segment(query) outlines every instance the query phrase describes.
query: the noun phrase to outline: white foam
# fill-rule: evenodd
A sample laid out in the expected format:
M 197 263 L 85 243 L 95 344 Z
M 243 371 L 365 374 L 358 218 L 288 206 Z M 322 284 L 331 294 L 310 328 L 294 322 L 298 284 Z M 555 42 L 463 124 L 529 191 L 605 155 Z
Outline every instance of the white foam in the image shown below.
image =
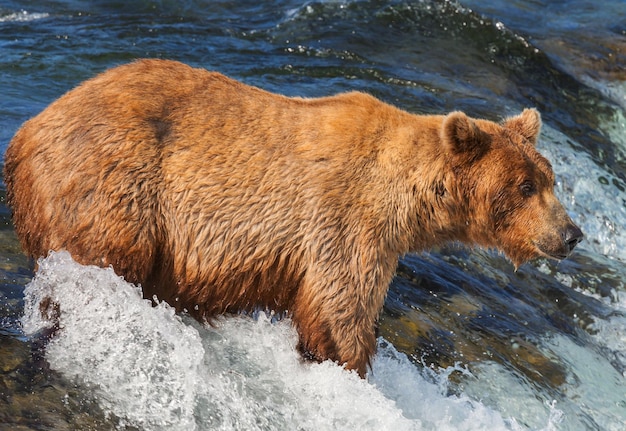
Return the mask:
M 26 22 L 46 18 L 50 15 L 47 13 L 32 13 L 22 10 L 22 11 L 10 13 L 6 15 L 0 16 L 0 22 Z
M 30 335 L 50 323 L 40 318 L 39 302 L 48 295 L 59 304 L 61 329 L 48 345 L 46 356 L 52 367 L 93 390 L 101 406 L 130 424 L 153 430 L 254 429 L 419 430 L 491 430 L 522 429 L 515 420 L 503 418 L 499 412 L 466 395 L 448 395 L 447 373 L 420 369 L 382 339 L 368 381 L 330 362 L 318 364 L 303 362 L 295 350 L 296 335 L 288 319 L 273 324 L 264 314 L 255 320 L 247 317 L 232 317 L 220 319 L 215 327 L 206 327 L 190 319 L 177 316 L 165 303 L 155 307 L 141 297 L 139 289 L 125 282 L 111 270 L 77 265 L 67 253 L 60 252 L 40 261 L 38 273 L 26 289 L 24 328 Z
M 39 273 L 26 288 L 24 330 L 28 334 L 50 324 L 40 318 L 39 301 L 48 296 L 61 306 L 60 333 L 48 346 L 47 357 L 52 367 L 97 388 L 100 402 L 104 408 L 139 425 L 159 426 L 178 422 L 188 428 L 193 412 L 193 393 L 188 390 L 193 385 L 204 355 L 200 338 L 196 330 L 182 323 L 171 308 L 163 305 L 153 308 L 149 301 L 143 300 L 139 289 L 127 283 L 110 269 L 104 270 L 94 267 L 84 267 L 73 262 L 68 253 L 59 253 L 39 262 Z

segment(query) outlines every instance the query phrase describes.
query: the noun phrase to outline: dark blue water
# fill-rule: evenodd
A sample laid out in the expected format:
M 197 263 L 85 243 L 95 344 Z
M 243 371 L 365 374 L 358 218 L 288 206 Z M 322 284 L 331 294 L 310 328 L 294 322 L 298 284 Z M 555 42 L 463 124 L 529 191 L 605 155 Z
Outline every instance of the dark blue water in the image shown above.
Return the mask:
M 130 285 L 120 284 L 105 271 L 80 267 L 65 258 L 53 258 L 31 286 L 26 299 L 35 301 L 51 285 L 68 285 L 65 310 L 76 308 L 63 335 L 43 351 L 23 333 L 24 288 L 33 276 L 32 266 L 19 251 L 6 206 L 0 204 L 0 429 L 89 429 L 439 429 L 621 430 L 626 422 L 626 251 L 626 2 L 619 0 L 410 1 L 254 2 L 250 1 L 18 2 L 0 1 L 0 149 L 3 153 L 19 125 L 78 83 L 110 67 L 143 57 L 169 58 L 221 72 L 248 83 L 285 95 L 320 96 L 350 90 L 365 91 L 414 113 L 438 113 L 461 109 L 474 116 L 497 120 L 528 107 L 538 107 L 545 121 L 540 149 L 551 160 L 557 175 L 557 193 L 587 237 L 572 258 L 559 264 L 540 260 L 514 271 L 512 265 L 495 252 L 453 246 L 402 259 L 381 319 L 381 349 L 367 383 L 330 364 L 308 366 L 298 361 L 289 324 L 233 318 L 212 329 L 175 316 L 166 307 L 154 309 L 142 302 Z M 31 318 L 24 325 L 38 326 Z

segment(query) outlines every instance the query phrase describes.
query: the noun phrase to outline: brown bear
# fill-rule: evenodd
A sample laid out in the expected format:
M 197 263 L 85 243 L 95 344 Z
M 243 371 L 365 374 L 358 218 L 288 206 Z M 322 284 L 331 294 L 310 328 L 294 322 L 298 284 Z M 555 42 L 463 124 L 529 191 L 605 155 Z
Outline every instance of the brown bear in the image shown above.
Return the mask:
M 290 315 L 299 335 L 299 348 L 305 357 L 320 360 L 331 359 L 364 376 L 375 349 L 375 326 L 400 255 L 453 240 L 502 250 L 516 266 L 536 256 L 564 259 L 583 237 L 553 193 L 554 175 L 549 162 L 534 149 L 542 123 L 536 110 L 528 110 L 499 124 L 454 112 L 447 115 L 413 115 L 359 92 L 312 99 L 283 97 L 230 79 L 220 74 L 165 60 L 142 60 L 106 71 L 61 97 L 17 132 L 5 155 L 5 179 L 16 231 L 26 251 L 33 257 L 44 256 L 51 250 L 68 250 L 77 262 L 111 267 L 130 282 L 141 284 L 146 298 L 157 297 L 203 321 L 219 314 L 267 309 Z

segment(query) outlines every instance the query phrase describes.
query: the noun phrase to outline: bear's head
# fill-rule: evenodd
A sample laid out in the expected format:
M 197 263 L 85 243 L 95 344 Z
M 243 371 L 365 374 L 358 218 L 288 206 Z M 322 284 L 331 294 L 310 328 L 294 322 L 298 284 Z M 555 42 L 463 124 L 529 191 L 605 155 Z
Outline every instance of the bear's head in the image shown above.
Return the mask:
M 465 211 L 461 211 L 467 220 L 459 220 L 460 224 L 465 222 L 467 239 L 485 247 L 495 247 L 503 251 L 516 267 L 529 260 L 542 256 L 560 260 L 566 258 L 583 237 L 581 230 L 573 223 L 554 193 L 555 178 L 550 162 L 535 150 L 541 126 L 540 114 L 535 109 L 526 109 L 520 115 L 510 118 L 499 124 L 483 120 L 474 120 L 459 112 L 454 112 L 445 117 L 442 125 L 441 136 L 456 185 L 456 198 L 464 201 Z

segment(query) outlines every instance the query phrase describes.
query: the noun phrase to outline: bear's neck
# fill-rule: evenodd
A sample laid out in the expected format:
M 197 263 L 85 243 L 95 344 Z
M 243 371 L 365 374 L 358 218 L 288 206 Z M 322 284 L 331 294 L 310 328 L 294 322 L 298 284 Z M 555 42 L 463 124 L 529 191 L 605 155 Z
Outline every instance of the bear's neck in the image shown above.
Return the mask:
M 440 133 L 443 116 L 411 116 L 410 127 L 402 126 L 396 130 L 396 142 L 402 143 L 389 150 L 389 154 L 383 157 L 390 182 L 397 191 L 388 190 L 387 195 L 396 197 L 396 201 L 392 203 L 388 227 L 388 236 L 397 240 L 389 242 L 395 245 L 397 253 L 401 255 L 408 252 L 423 251 L 450 242 L 472 243 L 470 236 L 470 217 L 467 197 L 465 189 L 459 186 L 457 178 L 441 145 Z

